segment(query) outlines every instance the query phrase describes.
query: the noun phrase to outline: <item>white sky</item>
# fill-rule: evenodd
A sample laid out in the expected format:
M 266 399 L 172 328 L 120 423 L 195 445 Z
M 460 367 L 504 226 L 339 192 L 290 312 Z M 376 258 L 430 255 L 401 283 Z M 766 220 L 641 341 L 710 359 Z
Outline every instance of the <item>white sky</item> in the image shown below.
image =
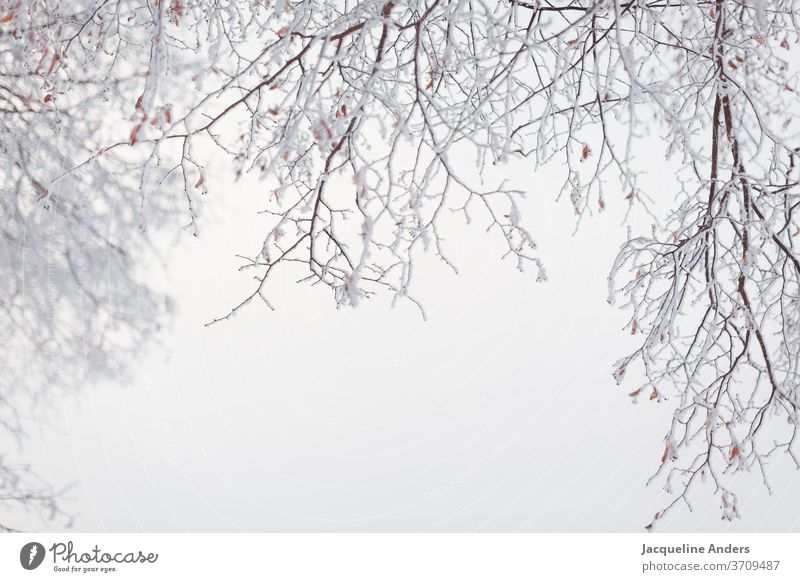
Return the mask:
M 264 226 L 254 214 L 261 193 L 256 185 L 215 184 L 201 219 L 201 239 L 184 238 L 152 277 L 170 293 L 179 309 L 173 327 L 163 337 L 166 350 L 154 350 L 133 366 L 131 384 L 103 381 L 77 394 L 53 399 L 49 428 L 41 427 L 25 453 L 55 484 L 78 481 L 67 497 L 79 531 L 365 531 L 404 530 L 463 531 L 640 531 L 667 499 L 658 484 L 645 488 L 646 479 L 657 467 L 673 402 L 632 404 L 627 393 L 638 387 L 633 378 L 619 389 L 611 376 L 612 363 L 634 344 L 625 326 L 627 314 L 608 305 L 606 275 L 626 229 L 620 225 L 626 194 L 607 195 L 608 212 L 587 219 L 573 237 L 574 215 L 568 201 L 556 202 L 551 176 L 525 174 L 521 163 L 512 175 L 531 191 L 524 218 L 538 240 L 550 280 L 542 285 L 500 260 L 501 242 L 483 232 L 478 215 L 472 228 L 454 220 L 446 241 L 461 272 L 457 277 L 432 257 L 419 266 L 416 293 L 424 302 L 430 319 L 426 324 L 410 303 L 389 310 L 386 296 L 338 312 L 328 289 L 299 286 L 286 276 L 273 281 L 274 314 L 257 303 L 229 322 L 207 329 L 202 324 L 236 304 L 250 288 L 233 255 L 259 249 Z M 727 524 L 708 488 L 695 490 L 696 512 L 682 508 L 660 523 L 661 531 L 800 531 L 800 480 L 786 461 L 773 466 L 771 497 L 756 474 L 737 476 L 743 519 Z M 654 198 L 672 196 L 670 176 L 654 160 L 649 182 Z M 636 213 L 631 223 L 645 229 L 649 219 Z

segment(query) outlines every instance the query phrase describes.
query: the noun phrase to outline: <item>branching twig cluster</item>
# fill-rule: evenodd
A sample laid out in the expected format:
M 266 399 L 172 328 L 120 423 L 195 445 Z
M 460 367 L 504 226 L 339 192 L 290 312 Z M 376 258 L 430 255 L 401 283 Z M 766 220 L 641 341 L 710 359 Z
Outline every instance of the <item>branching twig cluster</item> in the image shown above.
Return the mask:
M 724 517 L 736 516 L 739 506 L 726 478 L 736 470 L 765 467 L 779 453 L 795 454 L 799 338 L 797 230 L 797 142 L 790 122 L 797 106 L 795 77 L 789 60 L 797 37 L 795 0 L 501 0 L 318 0 L 80 0 L 76 2 L 18 1 L 2 16 L 3 83 L 0 92 L 7 135 L 26 135 L 3 142 L 7 171 L 4 215 L 14 216 L 21 204 L 71 209 L 91 194 L 91 217 L 116 206 L 109 190 L 137 197 L 136 212 L 125 215 L 125 224 L 149 225 L 163 215 L 165 192 L 176 192 L 196 236 L 211 156 L 229 158 L 237 175 L 262 177 L 265 226 L 263 242 L 243 259 L 241 269 L 254 275 L 253 291 L 213 323 L 229 318 L 254 301 L 270 305 L 270 282 L 281 272 L 298 273 L 301 281 L 330 288 L 338 305 L 353 305 L 382 290 L 423 307 L 412 293 L 416 255 L 428 248 L 452 268 L 442 227 L 448 212 L 479 221 L 505 245 L 504 255 L 546 277 L 519 209 L 525 188 L 489 178 L 510 158 L 528 159 L 533 169 L 551 162 L 563 171 L 562 195 L 570 200 L 579 221 L 613 201 L 654 217 L 652 232 L 631 234 L 614 264 L 610 292 L 632 310 L 630 330 L 642 342 L 614 367 L 618 381 L 639 364 L 647 380 L 646 393 L 660 401 L 677 391 L 678 403 L 658 473 L 676 498 L 657 518 L 689 495 L 695 481 L 709 478 L 721 495 Z M 674 201 L 665 220 L 636 175 L 651 152 L 639 151 L 644 138 L 655 133 L 667 143 L 667 158 L 680 167 Z M 117 278 L 129 282 L 126 246 L 90 227 L 86 240 L 111 254 Z M 79 108 L 98 100 L 127 117 L 129 124 L 92 124 Z M 92 301 L 95 291 L 83 284 L 81 301 Z M 92 338 L 110 343 L 109 334 L 95 332 Z M 22 232 L 5 237 L 18 246 Z
M 799 230 L 796 209 L 800 204 L 797 139 L 790 126 L 797 104 L 794 77 L 790 68 L 791 46 L 797 38 L 794 2 L 740 3 L 716 0 L 712 5 L 685 8 L 686 24 L 679 30 L 664 22 L 651 33 L 637 35 L 637 42 L 651 45 L 657 77 L 672 74 L 681 82 L 669 83 L 675 94 L 663 101 L 673 118 L 673 142 L 669 147 L 683 156 L 685 185 L 667 222 L 647 236 L 631 237 L 618 256 L 614 271 L 628 270 L 634 277 L 619 291 L 632 311 L 631 332 L 642 336 L 641 347 L 615 364 L 618 381 L 634 363 L 642 366 L 648 384 L 631 394 L 635 397 L 643 390 L 656 399 L 676 391 L 678 400 L 656 477 L 662 477 L 673 498 L 648 527 L 682 501 L 692 509 L 691 491 L 696 483 L 708 480 L 719 494 L 724 519 L 739 516 L 738 499 L 729 482 L 732 473 L 757 470 L 769 489 L 767 467 L 772 459 L 784 453 L 797 468 L 798 364 L 800 353 L 800 258 L 795 241 Z M 678 55 L 678 71 L 666 60 Z

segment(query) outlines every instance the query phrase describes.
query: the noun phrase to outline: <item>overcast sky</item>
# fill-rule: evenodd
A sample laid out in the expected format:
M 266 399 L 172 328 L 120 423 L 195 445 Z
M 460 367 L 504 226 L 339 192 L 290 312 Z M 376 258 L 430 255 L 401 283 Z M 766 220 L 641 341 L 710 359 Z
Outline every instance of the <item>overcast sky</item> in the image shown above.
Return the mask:
M 624 193 L 606 195 L 608 211 L 585 220 L 573 236 L 575 217 L 568 201 L 555 201 L 553 174 L 533 173 L 522 163 L 503 169 L 531 193 L 522 215 L 538 240 L 550 281 L 540 284 L 501 260 L 502 242 L 484 232 L 480 215 L 470 228 L 454 217 L 445 236 L 458 277 L 433 257 L 418 264 L 416 293 L 426 306 L 430 321 L 424 322 L 410 303 L 391 309 L 385 296 L 337 312 L 329 289 L 296 285 L 291 277 L 276 278 L 272 290 L 275 313 L 255 304 L 228 322 L 206 329 L 203 324 L 234 306 L 251 288 L 248 278 L 237 273 L 235 253 L 252 253 L 264 235 L 263 220 L 255 215 L 263 189 L 254 183 L 230 184 L 218 178 L 203 212 L 201 238 L 184 237 L 148 275 L 172 296 L 177 309 L 173 327 L 160 338 L 163 344 L 132 365 L 130 383 L 104 379 L 75 395 L 57 395 L 22 459 L 34 461 L 55 485 L 76 481 L 66 503 L 80 531 L 385 531 L 639 531 L 668 498 L 657 483 L 647 488 L 644 483 L 657 467 L 674 401 L 632 403 L 627 393 L 639 387 L 634 377 L 620 389 L 611 376 L 612 363 L 632 346 L 625 313 L 607 303 L 607 272 L 623 237 Z M 773 493 L 770 497 L 757 474 L 737 476 L 742 520 L 722 523 L 719 502 L 708 488 L 694 490 L 695 513 L 683 508 L 658 524 L 662 531 L 800 531 L 800 480 L 786 461 L 771 466 Z M 654 155 L 648 188 L 655 199 L 672 196 L 671 177 Z M 650 218 L 634 211 L 632 227 L 647 228 Z M 33 522 L 29 529 L 45 529 L 49 525 Z

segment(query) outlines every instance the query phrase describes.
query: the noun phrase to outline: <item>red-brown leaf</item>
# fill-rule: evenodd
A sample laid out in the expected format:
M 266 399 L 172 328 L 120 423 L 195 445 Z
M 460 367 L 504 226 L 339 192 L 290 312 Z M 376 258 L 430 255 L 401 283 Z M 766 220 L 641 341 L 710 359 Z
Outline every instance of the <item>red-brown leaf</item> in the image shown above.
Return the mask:
M 129 138 L 130 145 L 134 145 L 137 143 L 138 139 L 138 134 L 141 128 L 142 124 L 141 122 L 135 126 L 132 131 L 130 135 L 130 140 Z

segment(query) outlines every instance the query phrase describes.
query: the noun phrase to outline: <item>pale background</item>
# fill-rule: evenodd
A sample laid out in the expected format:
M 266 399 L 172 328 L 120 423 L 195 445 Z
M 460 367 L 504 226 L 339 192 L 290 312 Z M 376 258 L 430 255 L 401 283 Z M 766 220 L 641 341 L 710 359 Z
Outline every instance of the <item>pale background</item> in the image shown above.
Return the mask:
M 430 321 L 424 322 L 410 303 L 391 309 L 383 296 L 354 309 L 336 310 L 329 289 L 295 285 L 292 278 L 275 278 L 272 289 L 276 313 L 257 303 L 228 322 L 206 329 L 203 324 L 236 304 L 251 289 L 248 278 L 236 272 L 236 253 L 256 253 L 265 232 L 257 211 L 264 188 L 256 183 L 232 184 L 218 178 L 203 208 L 200 238 L 183 237 L 148 276 L 172 297 L 177 309 L 173 327 L 161 337 L 165 349 L 155 348 L 132 365 L 132 381 L 101 380 L 75 395 L 57 392 L 19 460 L 32 461 L 54 485 L 76 482 L 66 495 L 66 508 L 76 516 L 75 529 L 87 531 L 640 531 L 668 499 L 658 483 L 645 488 L 645 481 L 658 466 L 673 401 L 632 403 L 627 393 L 639 387 L 634 379 L 618 388 L 611 375 L 612 363 L 635 344 L 626 327 L 627 314 L 607 304 L 607 272 L 624 235 L 625 192 L 606 194 L 607 211 L 585 219 L 574 235 L 575 215 L 568 201 L 556 201 L 555 173 L 537 172 L 524 163 L 504 169 L 530 192 L 523 216 L 539 243 L 550 281 L 536 284 L 534 272 L 519 274 L 509 262 L 500 262 L 501 241 L 484 233 L 480 215 L 469 228 L 455 218 L 446 232 L 451 257 L 462 271 L 457 277 L 432 256 L 418 265 L 416 295 L 424 301 Z M 772 497 L 754 473 L 736 477 L 743 519 L 731 523 L 720 521 L 719 501 L 708 488 L 694 490 L 695 513 L 683 507 L 658 524 L 661 531 L 800 531 L 800 480 L 787 461 L 771 466 Z M 656 202 L 673 197 L 672 178 L 654 148 L 646 184 Z M 18 515 L 20 527 L 42 531 L 51 525 Z M 651 219 L 634 208 L 632 227 L 645 229 Z

